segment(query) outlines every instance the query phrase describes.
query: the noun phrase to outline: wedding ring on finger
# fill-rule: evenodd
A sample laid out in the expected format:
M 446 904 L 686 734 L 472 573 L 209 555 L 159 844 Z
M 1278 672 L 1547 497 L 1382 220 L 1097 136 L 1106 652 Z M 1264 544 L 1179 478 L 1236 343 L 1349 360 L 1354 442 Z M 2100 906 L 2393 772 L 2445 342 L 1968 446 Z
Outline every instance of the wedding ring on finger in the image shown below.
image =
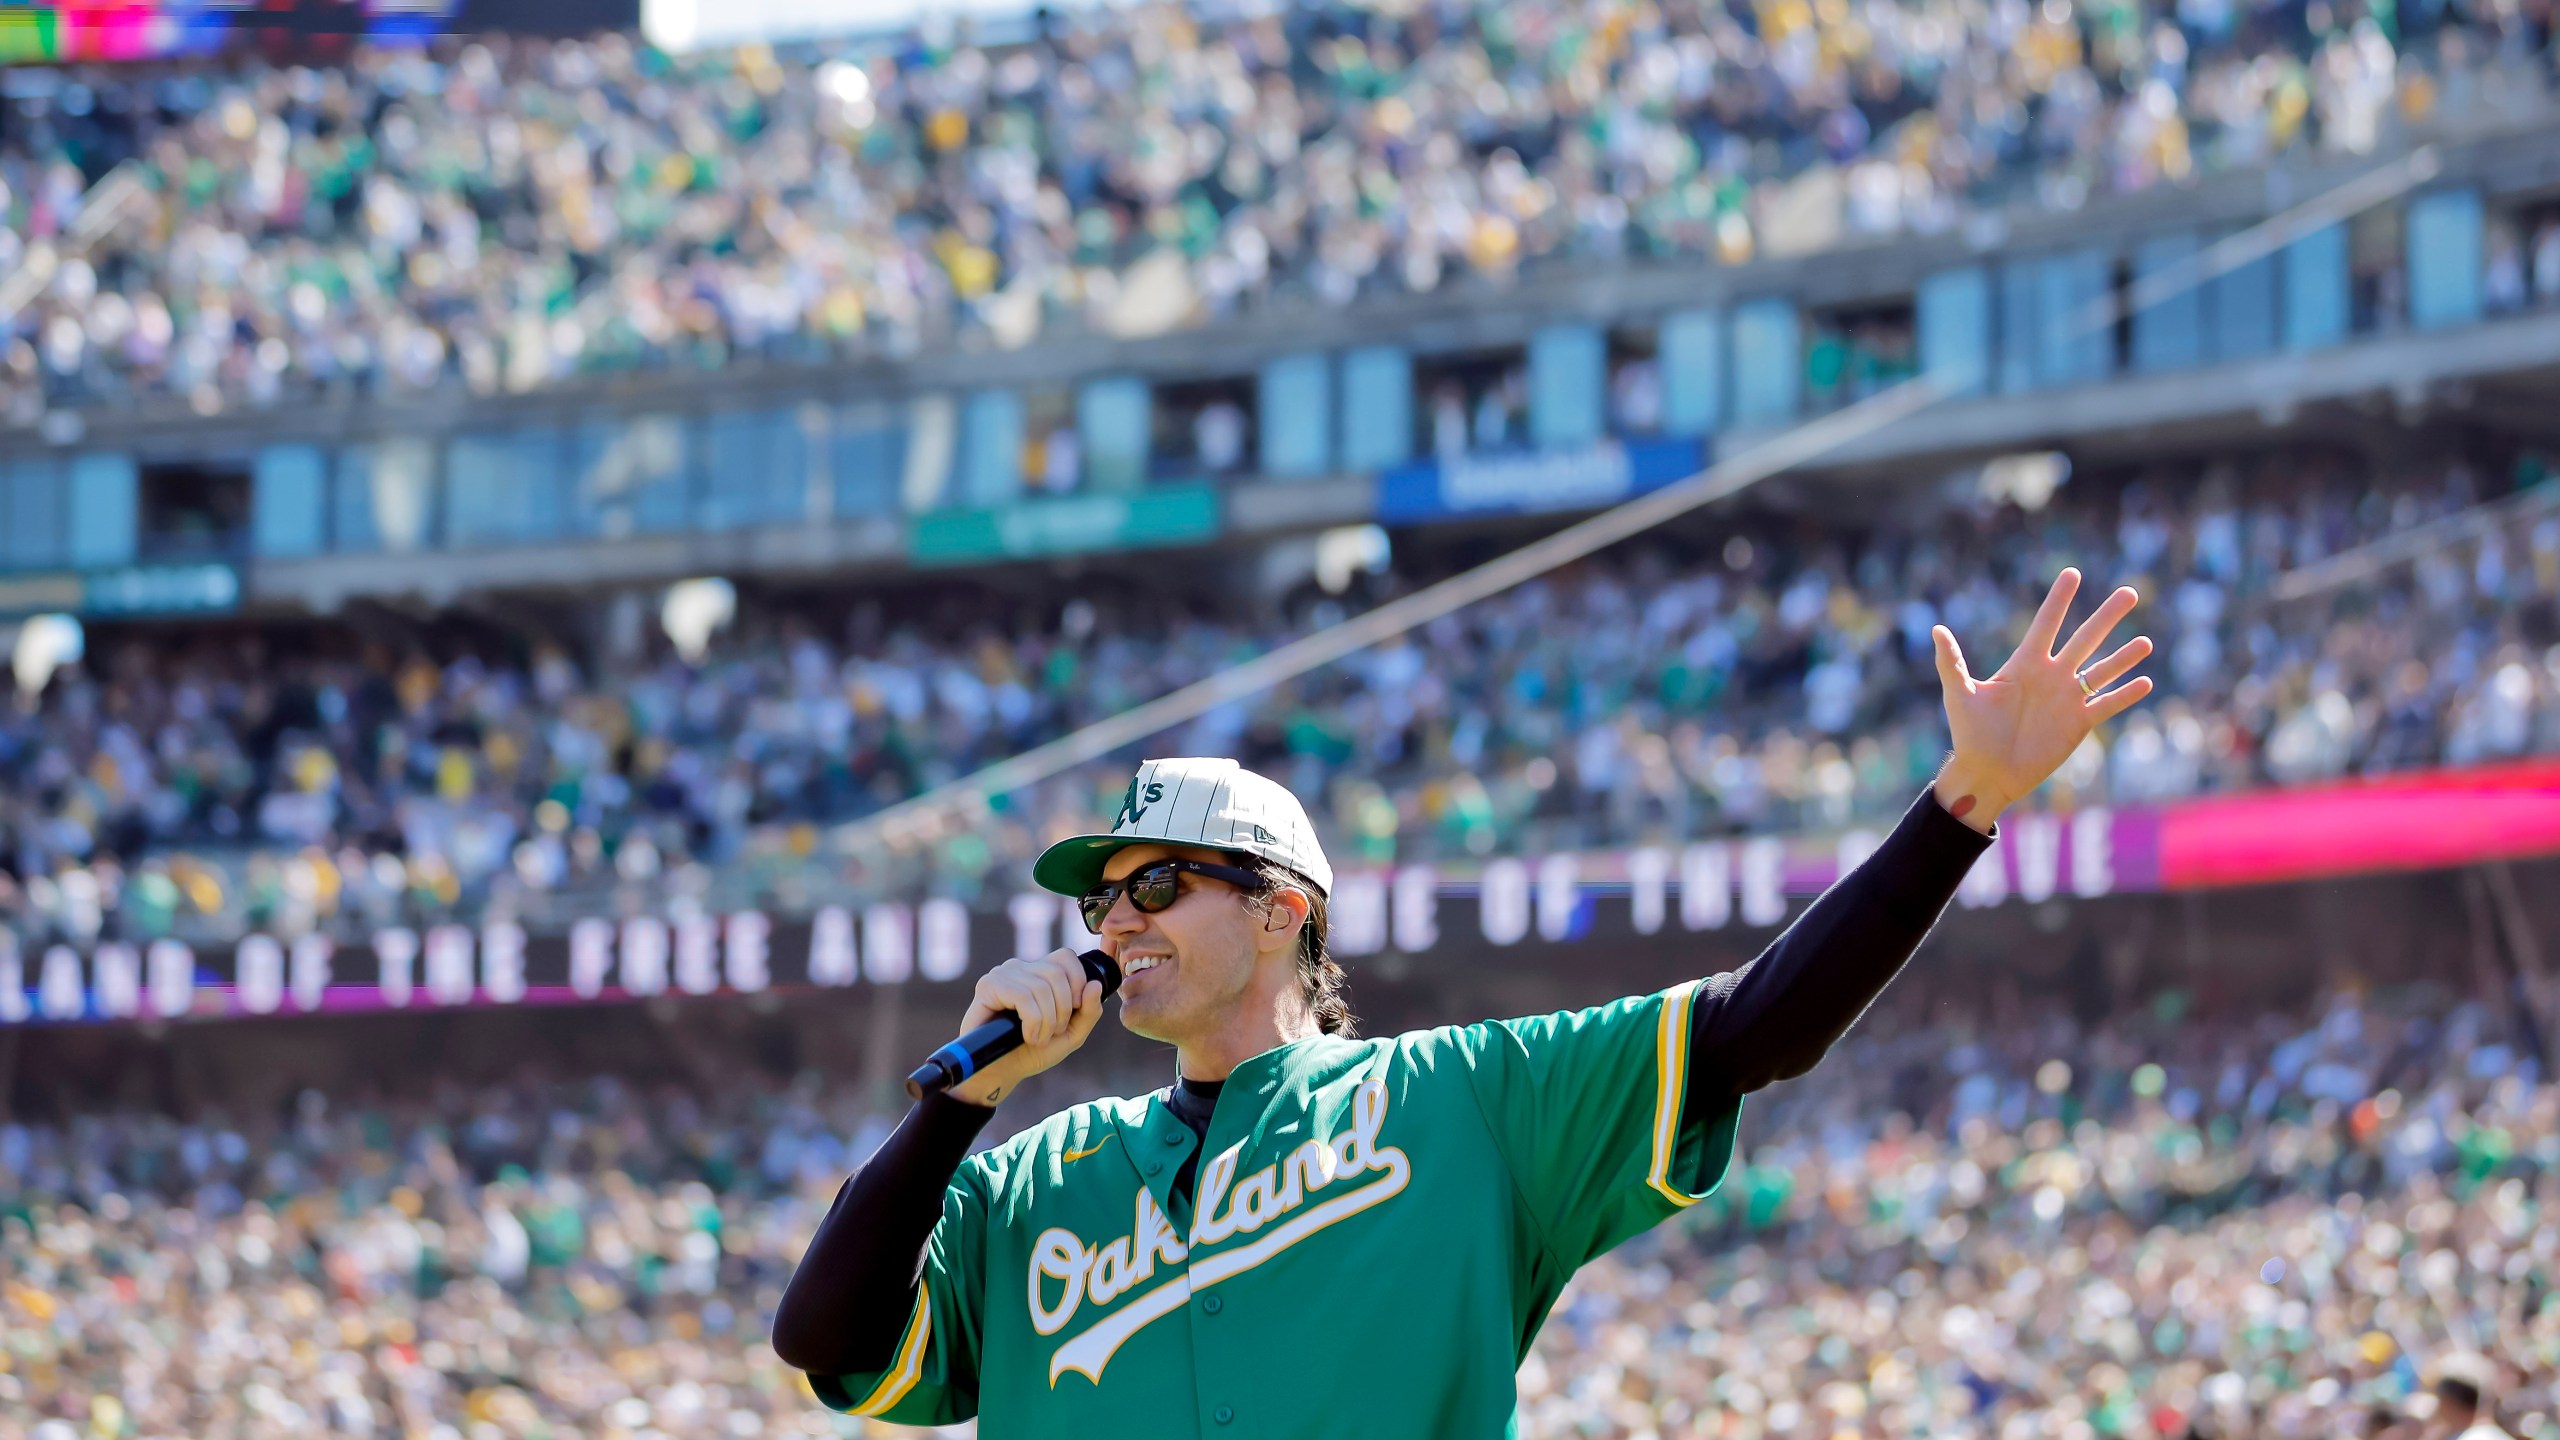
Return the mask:
M 2088 679 L 2085 671 L 2081 672 L 2075 672 L 2075 679 L 2085 698 L 2095 698 L 2096 691 Z

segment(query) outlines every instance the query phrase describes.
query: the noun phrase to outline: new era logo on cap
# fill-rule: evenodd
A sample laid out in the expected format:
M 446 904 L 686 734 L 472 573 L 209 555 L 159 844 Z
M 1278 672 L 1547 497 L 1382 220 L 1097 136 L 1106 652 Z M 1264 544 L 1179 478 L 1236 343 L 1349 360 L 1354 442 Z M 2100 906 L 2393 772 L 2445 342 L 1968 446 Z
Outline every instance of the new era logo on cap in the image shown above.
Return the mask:
M 1056 892 L 1079 895 L 1098 883 L 1107 855 L 1130 844 L 1145 842 L 1203 846 L 1255 855 L 1289 867 L 1329 893 L 1333 876 L 1308 817 L 1296 797 L 1277 783 L 1225 758 L 1173 758 L 1145 761 L 1129 783 L 1107 834 L 1075 836 L 1049 847 L 1034 866 L 1034 882 Z

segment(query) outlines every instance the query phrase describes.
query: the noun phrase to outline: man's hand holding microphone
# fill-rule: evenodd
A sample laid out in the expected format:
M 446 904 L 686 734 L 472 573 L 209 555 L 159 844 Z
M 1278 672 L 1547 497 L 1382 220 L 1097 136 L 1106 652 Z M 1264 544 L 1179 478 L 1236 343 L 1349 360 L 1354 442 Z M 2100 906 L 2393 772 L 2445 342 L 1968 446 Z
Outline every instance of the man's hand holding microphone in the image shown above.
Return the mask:
M 966 1103 L 992 1108 L 1025 1079 L 1052 1068 L 1084 1044 L 1101 1017 L 1104 1001 L 1119 987 L 1119 967 L 1103 952 L 1059 948 L 1039 957 L 1019 957 L 1005 961 L 979 978 L 962 1024 L 962 1036 L 941 1049 L 908 1081 L 911 1095 L 937 1088 Z

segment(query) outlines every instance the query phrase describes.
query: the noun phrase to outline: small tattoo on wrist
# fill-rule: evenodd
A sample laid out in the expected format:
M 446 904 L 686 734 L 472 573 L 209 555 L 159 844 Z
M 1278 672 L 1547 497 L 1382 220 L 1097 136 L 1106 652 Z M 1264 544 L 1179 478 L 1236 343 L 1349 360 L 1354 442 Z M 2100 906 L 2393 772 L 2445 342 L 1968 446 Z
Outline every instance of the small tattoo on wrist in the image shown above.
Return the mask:
M 1974 809 L 1976 804 L 1976 797 L 1969 793 L 1956 799 L 1948 808 L 1952 817 L 1962 819 Z

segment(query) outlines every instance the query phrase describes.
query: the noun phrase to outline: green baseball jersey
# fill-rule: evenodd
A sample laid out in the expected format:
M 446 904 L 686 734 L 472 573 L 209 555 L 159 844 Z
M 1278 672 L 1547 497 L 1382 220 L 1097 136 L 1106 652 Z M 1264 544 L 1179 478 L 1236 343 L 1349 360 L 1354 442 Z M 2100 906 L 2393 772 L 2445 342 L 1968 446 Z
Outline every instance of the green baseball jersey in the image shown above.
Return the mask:
M 1322 1036 L 1285 1045 L 1239 1065 L 1217 1098 L 1190 1204 L 1171 1188 L 1196 1136 L 1158 1097 L 1080 1104 L 965 1162 L 948 1188 L 903 1340 L 885 1371 L 812 1378 L 831 1408 L 919 1425 L 978 1417 L 985 1436 L 1486 1438 L 1511 1432 L 1518 1366 L 1563 1286 L 1580 1265 L 1713 1191 L 1729 1161 L 1741 1103 L 1733 1096 L 1683 1112 L 1695 983 L 1582 1011 L 1355 1041 Z

